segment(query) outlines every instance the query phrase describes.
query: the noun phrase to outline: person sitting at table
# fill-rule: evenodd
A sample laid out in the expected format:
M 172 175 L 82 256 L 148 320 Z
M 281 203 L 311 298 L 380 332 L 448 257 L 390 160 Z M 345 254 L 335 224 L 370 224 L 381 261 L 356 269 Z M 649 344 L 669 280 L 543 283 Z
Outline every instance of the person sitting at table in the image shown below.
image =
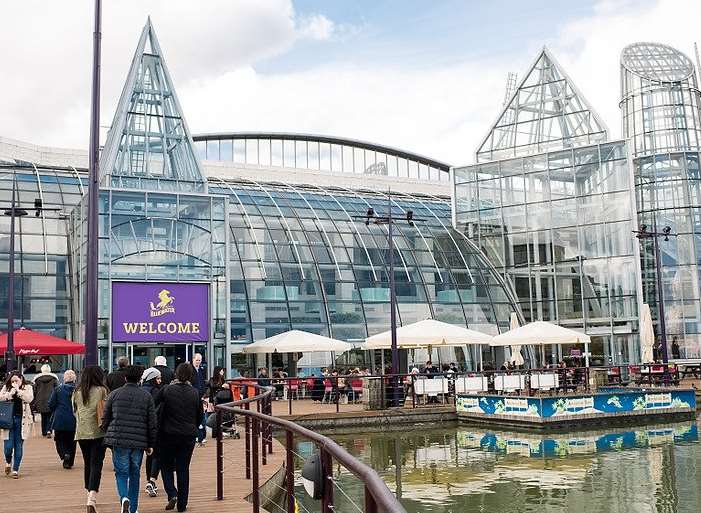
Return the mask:
M 427 375 L 427 377 L 432 378 L 437 374 L 440 372 L 437 368 L 433 366 L 432 360 L 428 360 L 425 365 L 423 373 Z
M 680 347 L 677 341 L 677 337 L 675 335 L 672 340 L 671 350 L 673 359 L 680 359 Z

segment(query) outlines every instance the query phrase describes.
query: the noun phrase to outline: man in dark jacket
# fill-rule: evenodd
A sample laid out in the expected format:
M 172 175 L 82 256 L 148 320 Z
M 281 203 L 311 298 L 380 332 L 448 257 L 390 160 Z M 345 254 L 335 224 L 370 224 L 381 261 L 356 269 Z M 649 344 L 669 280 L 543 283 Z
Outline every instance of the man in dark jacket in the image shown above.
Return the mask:
M 105 432 L 104 443 L 112 449 L 113 461 L 117 487 L 121 503 L 121 513 L 136 513 L 138 509 L 138 499 L 140 483 L 140 470 L 144 452 L 151 454 L 156 441 L 157 431 L 157 422 L 154 403 L 151 394 L 137 385 L 141 376 L 141 369 L 137 366 L 130 365 L 125 367 L 126 384 L 110 394 L 106 401 L 101 429 Z
M 202 354 L 196 352 L 193 356 L 192 365 L 194 373 L 192 380 L 192 384 L 197 390 L 201 401 L 205 393 L 208 379 L 203 364 Z M 200 425 L 198 429 L 197 442 L 201 445 L 206 443 L 206 433 L 204 409 L 202 409 Z
M 110 392 L 111 392 L 123 386 L 126 382 L 125 375 L 127 366 L 129 365 L 129 361 L 127 357 L 123 356 L 117 359 L 118 368 L 114 371 L 108 374 L 106 380 L 106 384 Z
M 161 375 L 161 382 L 163 386 L 170 384 L 174 377 L 174 372 L 167 366 L 167 362 L 166 357 L 161 355 L 156 357 L 154 363 L 154 368 L 160 371 Z

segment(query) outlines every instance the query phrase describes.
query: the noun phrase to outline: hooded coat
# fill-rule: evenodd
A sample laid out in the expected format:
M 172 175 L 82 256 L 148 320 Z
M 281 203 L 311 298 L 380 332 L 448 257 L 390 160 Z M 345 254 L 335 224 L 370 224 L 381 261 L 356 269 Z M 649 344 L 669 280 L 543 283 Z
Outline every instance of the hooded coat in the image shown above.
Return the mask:
M 34 379 L 34 398 L 36 411 L 43 413 L 48 413 L 51 411 L 49 407 L 49 401 L 54 390 L 58 386 L 59 381 L 56 375 L 50 372 L 43 372 Z

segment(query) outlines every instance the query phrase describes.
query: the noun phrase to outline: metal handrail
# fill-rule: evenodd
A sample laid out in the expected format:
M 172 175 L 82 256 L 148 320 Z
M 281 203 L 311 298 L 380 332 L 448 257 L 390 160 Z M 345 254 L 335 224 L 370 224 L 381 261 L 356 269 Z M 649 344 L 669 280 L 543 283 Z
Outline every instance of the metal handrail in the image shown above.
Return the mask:
M 274 387 L 264 387 L 250 382 L 244 383 L 229 380 L 229 385 L 244 388 L 252 387 L 257 391 L 263 390 L 263 393 L 228 403 L 215 406 L 217 417 L 217 500 L 223 500 L 223 454 L 222 431 L 222 412 L 228 412 L 242 416 L 246 419 L 247 467 L 252 463 L 253 499 L 253 512 L 258 513 L 260 508 L 258 490 L 258 434 L 262 434 L 263 442 L 262 463 L 266 465 L 265 452 L 272 453 L 272 425 L 284 429 L 287 436 L 287 477 L 286 481 L 288 489 L 288 513 L 294 513 L 295 509 L 293 497 L 294 478 L 293 457 L 293 436 L 296 435 L 314 442 L 320 450 L 324 474 L 333 474 L 331 465 L 333 458 L 364 483 L 365 491 L 365 513 L 372 513 L 406 513 L 406 511 L 375 470 L 355 458 L 330 438 L 303 427 L 291 421 L 273 417 L 270 402 Z M 333 482 L 326 488 L 322 503 L 322 513 L 331 513 L 333 509 Z M 249 452 L 249 420 L 252 421 L 252 433 L 250 441 L 253 450 Z M 257 402 L 261 411 L 252 411 L 249 406 Z M 263 426 L 262 431 L 258 429 L 259 421 Z M 327 475 L 327 479 L 332 482 L 332 475 Z M 269 438 L 264 439 L 267 431 Z

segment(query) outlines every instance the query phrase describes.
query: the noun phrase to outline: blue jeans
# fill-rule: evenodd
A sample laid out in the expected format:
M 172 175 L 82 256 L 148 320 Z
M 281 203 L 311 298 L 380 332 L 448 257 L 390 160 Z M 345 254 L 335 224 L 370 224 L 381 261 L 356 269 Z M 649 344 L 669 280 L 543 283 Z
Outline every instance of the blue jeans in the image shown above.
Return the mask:
M 12 427 L 9 431 L 9 435 L 8 439 L 4 441 L 4 450 L 5 460 L 7 464 L 12 464 L 12 471 L 18 472 L 19 470 L 23 454 L 22 423 L 22 416 L 14 416 Z M 13 460 L 13 454 L 14 456 L 14 463 Z
M 130 513 L 136 513 L 138 506 L 138 501 L 140 482 L 140 470 L 144 451 L 141 449 L 133 449 L 114 447 L 112 449 L 113 464 L 115 472 L 117 489 L 120 501 L 125 497 L 129 499 L 130 505 Z

